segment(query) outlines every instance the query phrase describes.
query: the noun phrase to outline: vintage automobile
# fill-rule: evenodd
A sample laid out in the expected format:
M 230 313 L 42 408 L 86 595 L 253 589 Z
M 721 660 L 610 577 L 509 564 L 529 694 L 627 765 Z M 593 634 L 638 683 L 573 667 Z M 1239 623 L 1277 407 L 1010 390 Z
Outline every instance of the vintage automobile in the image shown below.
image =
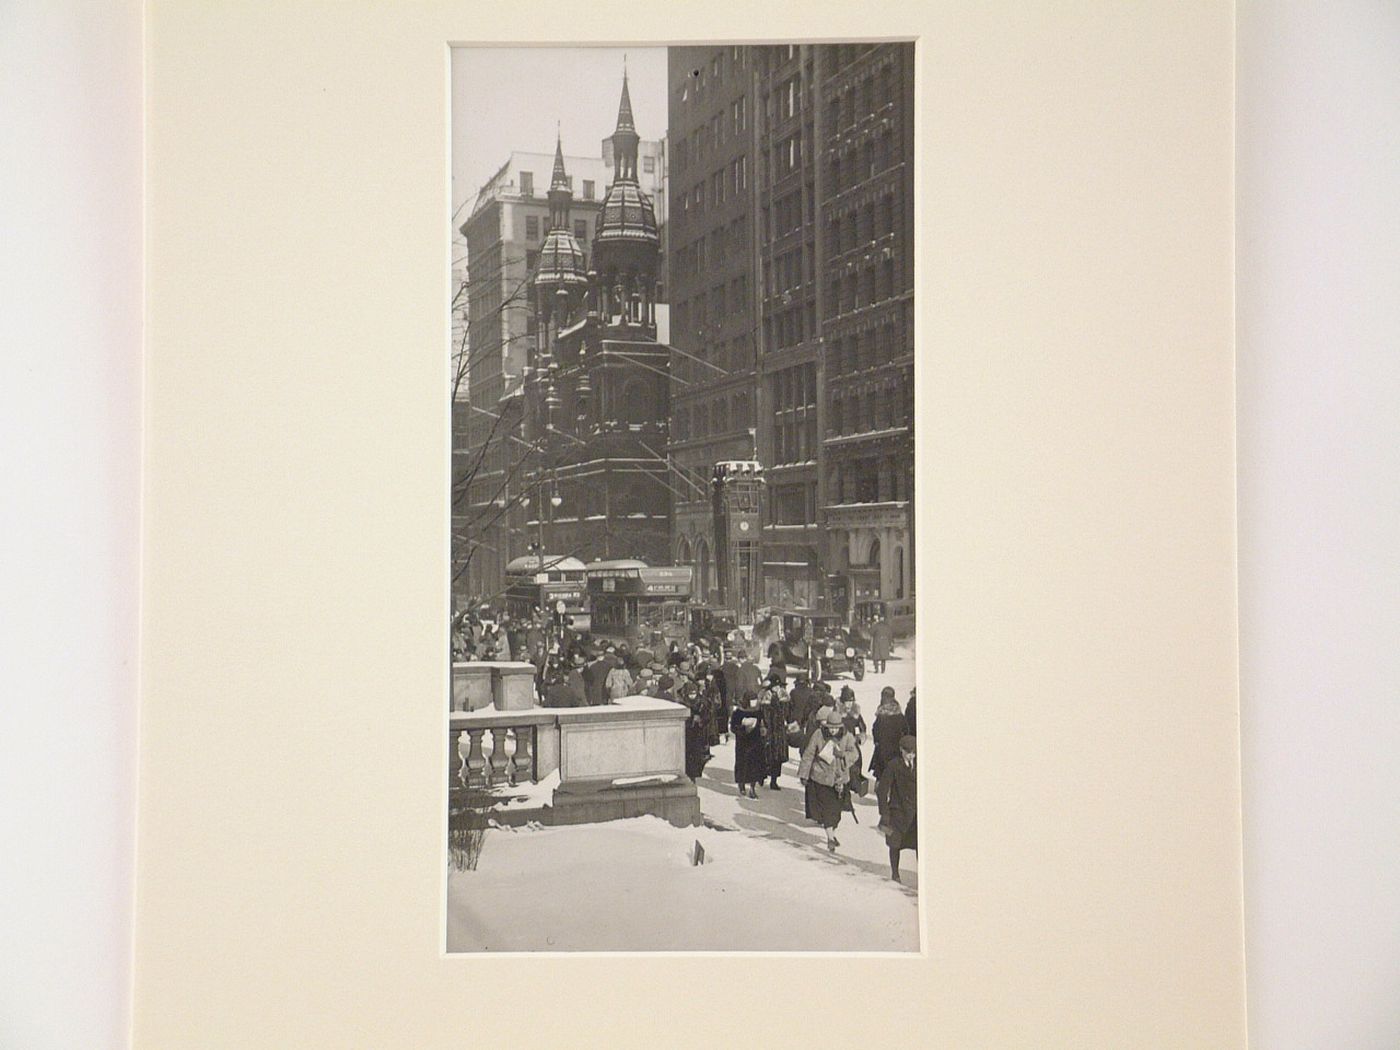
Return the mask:
M 879 599 L 867 599 L 856 602 L 852 611 L 851 626 L 858 636 L 864 636 L 868 643 L 870 636 L 870 627 L 878 616 L 888 621 L 895 637 L 905 637 L 913 634 L 914 623 L 913 600 L 900 600 L 889 602 Z
M 778 655 L 790 674 L 806 672 L 814 682 L 848 673 L 858 681 L 864 678 L 868 648 L 845 627 L 839 615 L 808 610 L 792 610 L 774 613 L 779 622 L 778 637 L 770 644 L 768 654 L 770 662 Z
M 735 609 L 701 604 L 693 604 L 688 607 L 689 641 L 716 644 L 726 644 L 730 642 L 738 629 Z

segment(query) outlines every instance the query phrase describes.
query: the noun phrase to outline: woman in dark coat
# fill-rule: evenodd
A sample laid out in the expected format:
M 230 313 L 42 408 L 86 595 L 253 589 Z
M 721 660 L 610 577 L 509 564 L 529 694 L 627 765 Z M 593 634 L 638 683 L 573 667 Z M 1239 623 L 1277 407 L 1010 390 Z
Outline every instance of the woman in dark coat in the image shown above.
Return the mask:
M 789 756 L 788 727 L 791 717 L 791 705 L 780 677 L 775 674 L 770 674 L 768 683 L 759 704 L 762 715 L 762 733 L 764 741 L 769 786 L 774 790 L 780 790 L 778 779 Z
M 900 755 L 887 764 L 877 787 L 877 797 L 881 819 L 879 829 L 884 833 L 889 852 L 892 880 L 899 882 L 899 869 L 900 855 L 903 849 L 918 850 L 917 810 L 916 739 L 911 735 L 906 735 L 900 742 Z
M 872 775 L 879 780 L 887 763 L 899 755 L 899 740 L 910 733 L 906 719 L 897 702 L 893 688 L 886 686 L 882 691 L 880 703 L 872 730 L 874 748 L 869 768 Z
M 730 727 L 735 739 L 735 781 L 742 796 L 757 798 L 756 785 L 767 777 L 767 754 L 761 730 L 761 713 L 758 709 L 756 693 L 747 692 L 732 713 Z
M 698 780 L 711 756 L 709 746 L 709 736 L 711 721 L 711 713 L 697 686 L 692 682 L 688 682 L 680 688 L 679 699 L 689 710 L 684 733 L 686 775 L 693 781 Z
M 863 753 L 862 748 L 868 732 L 868 726 L 861 712 L 853 690 L 849 685 L 843 685 L 837 704 L 837 709 L 842 716 L 846 739 L 851 742 L 853 753 L 849 776 L 851 788 L 863 796 L 868 789 L 868 784 L 862 770 L 863 764 Z
M 707 742 L 712 746 L 720 742 L 722 737 L 726 736 L 729 730 L 730 711 L 724 703 L 720 683 L 720 677 L 717 671 L 711 667 L 703 676 L 700 685 L 701 695 L 710 714 L 710 727 Z

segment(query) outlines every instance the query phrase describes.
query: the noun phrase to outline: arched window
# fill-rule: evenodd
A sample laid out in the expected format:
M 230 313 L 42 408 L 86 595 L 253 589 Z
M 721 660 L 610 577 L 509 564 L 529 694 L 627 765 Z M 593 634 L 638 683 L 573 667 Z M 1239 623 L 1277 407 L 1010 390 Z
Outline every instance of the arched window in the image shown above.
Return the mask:
M 869 567 L 878 568 L 880 564 L 881 548 L 879 539 L 875 538 L 871 542 L 867 555 L 866 564 Z

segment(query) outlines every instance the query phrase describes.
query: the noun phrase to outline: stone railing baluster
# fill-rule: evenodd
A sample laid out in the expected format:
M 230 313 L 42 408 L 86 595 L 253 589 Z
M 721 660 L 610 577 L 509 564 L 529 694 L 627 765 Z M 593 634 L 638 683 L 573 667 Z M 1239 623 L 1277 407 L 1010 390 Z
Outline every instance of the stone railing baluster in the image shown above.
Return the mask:
M 507 780 L 508 770 L 508 757 L 506 751 L 506 746 L 509 730 L 505 728 L 492 728 L 492 748 L 490 756 L 490 772 L 488 778 L 488 785 Z
M 535 781 L 533 756 L 535 727 L 530 725 L 513 727 L 515 746 L 510 773 L 512 786 L 521 783 L 526 783 Z
M 460 730 L 449 730 L 449 747 L 448 764 L 449 784 L 454 786 L 462 782 L 463 759 L 460 750 L 461 738 L 462 734 Z
M 467 785 L 471 787 L 486 786 L 487 782 L 486 771 L 486 761 L 483 751 L 482 742 L 485 729 L 469 729 L 469 749 L 466 761 L 467 775 Z

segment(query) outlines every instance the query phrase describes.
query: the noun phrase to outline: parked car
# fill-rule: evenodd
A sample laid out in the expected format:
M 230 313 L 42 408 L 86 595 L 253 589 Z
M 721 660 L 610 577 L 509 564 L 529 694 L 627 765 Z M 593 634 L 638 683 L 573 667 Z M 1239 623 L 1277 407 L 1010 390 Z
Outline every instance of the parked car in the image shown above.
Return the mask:
M 734 609 L 703 604 L 693 604 L 688 607 L 689 637 L 690 642 L 705 642 L 709 644 L 730 644 L 737 629 L 737 617 Z
M 768 654 L 771 662 L 777 655 L 790 672 L 805 672 L 815 681 L 849 674 L 857 680 L 864 679 L 868 647 L 843 624 L 840 615 L 806 610 L 778 612 L 780 627 L 778 638 L 770 645 Z

